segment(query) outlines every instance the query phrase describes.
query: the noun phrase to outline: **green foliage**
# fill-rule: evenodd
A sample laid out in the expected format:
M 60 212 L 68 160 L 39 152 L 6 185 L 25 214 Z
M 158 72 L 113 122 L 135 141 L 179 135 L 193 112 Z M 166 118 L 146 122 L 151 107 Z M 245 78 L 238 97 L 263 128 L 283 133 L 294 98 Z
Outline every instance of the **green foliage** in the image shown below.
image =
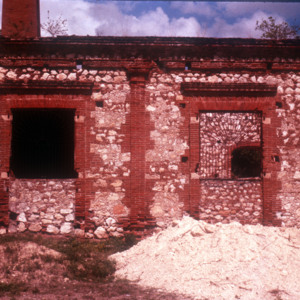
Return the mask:
M 271 16 L 266 20 L 264 18 L 261 22 L 257 21 L 255 30 L 258 30 L 262 32 L 261 38 L 266 39 L 277 39 L 275 40 L 284 39 L 292 39 L 296 38 L 298 33 L 300 30 L 300 26 L 296 25 L 290 25 L 286 22 L 278 23 L 277 25 L 276 20 L 276 19 Z

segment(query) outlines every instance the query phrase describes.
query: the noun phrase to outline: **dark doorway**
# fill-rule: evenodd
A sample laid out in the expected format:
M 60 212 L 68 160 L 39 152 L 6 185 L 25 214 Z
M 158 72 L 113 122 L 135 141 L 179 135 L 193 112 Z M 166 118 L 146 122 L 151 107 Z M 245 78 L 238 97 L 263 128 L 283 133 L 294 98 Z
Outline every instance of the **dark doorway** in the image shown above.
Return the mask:
M 12 109 L 13 118 L 12 127 L 11 155 L 10 168 L 16 178 L 73 178 L 78 176 L 74 169 L 74 123 L 75 109 L 47 109 L 32 108 L 28 109 L 24 109 Z

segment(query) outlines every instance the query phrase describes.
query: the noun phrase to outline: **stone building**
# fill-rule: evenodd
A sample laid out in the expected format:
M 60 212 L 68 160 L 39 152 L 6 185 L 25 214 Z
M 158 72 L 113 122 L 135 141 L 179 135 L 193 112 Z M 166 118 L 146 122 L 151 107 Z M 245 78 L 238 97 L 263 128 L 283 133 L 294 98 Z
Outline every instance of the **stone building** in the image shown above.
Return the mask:
M 85 37 L 73 36 L 50 38 L 40 37 L 39 1 L 4 0 L 2 32 L 0 45 L 0 233 L 32 231 L 102 238 L 121 235 L 129 230 L 141 236 L 157 226 L 163 227 L 184 214 L 209 222 L 224 222 L 238 221 L 244 224 L 257 224 L 300 227 L 300 62 L 300 40 L 281 41 L 248 39 L 180 38 L 146 37 Z

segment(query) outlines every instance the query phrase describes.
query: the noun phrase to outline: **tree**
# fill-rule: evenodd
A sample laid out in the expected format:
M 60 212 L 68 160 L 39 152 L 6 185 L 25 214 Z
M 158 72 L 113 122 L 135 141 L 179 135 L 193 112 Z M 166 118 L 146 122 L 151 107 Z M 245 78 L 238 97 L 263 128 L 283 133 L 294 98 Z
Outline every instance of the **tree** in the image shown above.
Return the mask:
M 290 25 L 286 22 L 284 22 L 276 24 L 276 19 L 271 16 L 266 20 L 264 18 L 261 22 L 257 21 L 255 30 L 263 31 L 262 32 L 261 38 L 266 39 L 292 39 L 297 38 L 297 34 L 300 30 L 300 26 L 296 25 Z
M 60 16 L 56 19 L 50 18 L 50 13 L 48 10 L 48 15 L 47 20 L 45 23 L 41 24 L 41 29 L 52 36 L 53 37 L 60 35 L 67 35 L 68 33 L 67 25 L 67 21 L 66 19 L 62 19 L 62 17 Z

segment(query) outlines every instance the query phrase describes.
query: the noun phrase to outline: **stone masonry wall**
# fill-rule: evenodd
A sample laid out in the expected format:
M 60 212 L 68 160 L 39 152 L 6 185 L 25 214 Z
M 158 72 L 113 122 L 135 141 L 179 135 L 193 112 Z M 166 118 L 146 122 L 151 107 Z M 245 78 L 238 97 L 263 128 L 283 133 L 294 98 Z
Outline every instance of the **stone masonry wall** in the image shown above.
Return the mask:
M 83 174 L 79 174 L 79 177 L 85 176 L 86 180 L 91 180 L 95 196 L 89 204 L 90 230 L 86 233 L 79 229 L 74 230 L 75 180 L 20 180 L 11 178 L 9 206 L 11 218 L 9 232 L 30 230 L 35 232 L 44 231 L 55 234 L 75 234 L 80 236 L 104 238 L 110 235 L 119 236 L 124 230 L 117 224 L 118 218 L 127 216 L 129 212 L 128 208 L 122 203 L 125 193 L 124 178 L 129 178 L 130 172 L 128 167 L 130 160 L 130 153 L 122 151 L 122 145 L 125 139 L 125 133 L 122 127 L 130 110 L 127 100 L 127 95 L 129 91 L 129 85 L 124 71 L 114 71 L 78 69 L 51 69 L 19 68 L 9 69 L 0 67 L 0 81 L 11 80 L 35 80 L 65 82 L 94 82 L 94 87 L 91 99 L 94 109 L 88 112 L 84 118 L 88 133 L 86 140 L 89 144 L 88 162 Z
M 183 124 L 187 126 L 180 107 L 184 99 L 180 87 L 180 82 L 235 83 L 264 83 L 278 85 L 279 102 L 275 108 L 277 115 L 281 120 L 281 126 L 278 130 L 277 134 L 279 142 L 277 149 L 280 153 L 281 170 L 278 174 L 278 179 L 282 181 L 282 187 L 276 197 L 282 202 L 282 211 L 278 211 L 277 217 L 281 219 L 283 226 L 299 226 L 300 209 L 300 165 L 297 159 L 300 153 L 299 141 L 300 131 L 300 74 L 292 72 L 285 74 L 271 74 L 242 72 L 238 73 L 203 73 L 187 71 L 185 72 L 176 72 L 169 74 L 153 73 L 147 88 L 151 95 L 150 104 L 147 108 L 156 129 L 151 132 L 151 137 L 154 142 L 155 147 L 147 152 L 147 160 L 150 164 L 148 179 L 155 181 L 152 189 L 155 195 L 153 204 L 151 208 L 151 213 L 161 224 L 168 223 L 172 217 L 169 215 L 177 216 L 182 214 L 183 200 L 179 199 L 180 190 L 188 191 L 189 177 L 180 171 L 183 167 L 180 157 L 188 152 L 189 137 L 181 134 L 184 130 Z M 239 182 L 229 181 L 225 183 L 218 183 L 219 188 L 213 193 L 221 204 L 209 203 L 209 194 L 205 191 L 199 200 L 200 205 L 206 203 L 200 210 L 200 218 L 213 219 L 205 215 L 205 211 L 213 212 L 210 206 L 214 206 L 213 218 L 218 221 L 226 222 L 230 219 L 239 219 L 238 214 L 243 215 L 243 220 L 248 219 L 250 223 L 256 223 L 261 221 L 262 215 L 261 182 Z M 241 142 L 260 143 L 260 130 L 254 123 L 253 138 L 247 139 L 242 138 Z M 232 207 L 228 208 L 226 204 L 233 190 L 239 197 L 232 201 Z M 207 191 L 207 186 L 214 186 L 217 184 L 212 182 L 204 183 L 200 190 Z M 249 198 L 240 197 L 247 191 L 253 191 Z M 233 209 L 233 217 L 227 218 L 227 212 Z M 249 202 L 249 207 L 244 205 L 245 201 Z M 234 206 L 240 209 L 234 210 Z
M 180 110 L 176 102 L 176 97 L 178 96 L 179 82 L 176 82 L 176 75 L 153 73 L 149 83 L 146 88 L 150 95 L 150 102 L 146 109 L 150 114 L 150 119 L 154 128 L 150 133 L 150 138 L 154 141 L 154 145 L 153 149 L 149 149 L 146 154 L 146 161 L 148 162 L 149 168 L 145 178 L 152 182 L 153 202 L 150 208 L 150 212 L 156 219 L 160 226 L 164 226 L 173 220 L 182 216 L 184 212 L 183 209 L 183 204 L 179 199 L 179 192 L 184 190 L 185 185 L 187 185 L 189 178 L 188 174 L 183 174 L 180 168 L 181 157 L 188 148 L 188 136 L 182 137 L 180 131 L 183 125 L 184 119 L 181 115 Z
M 228 223 L 232 221 L 238 221 L 247 224 L 260 224 L 262 221 L 262 188 L 260 180 L 253 181 L 245 180 L 235 180 L 217 181 L 213 180 L 207 181 L 201 181 L 201 199 L 199 203 L 200 219 L 209 222 L 213 223 L 217 222 Z
M 130 102 L 128 97 L 130 89 L 126 74 L 123 70 L 56 69 L 14 68 L 10 69 L 0 67 L 0 81 L 11 80 L 39 80 L 65 82 L 70 81 L 94 82 L 94 87 L 90 101 L 94 104 L 84 117 L 88 132 L 87 141 L 89 145 L 88 163 L 83 175 L 92 187 L 93 197 L 88 203 L 89 232 L 85 233 L 77 229 L 73 230 L 75 198 L 75 189 L 74 180 L 26 180 L 10 179 L 10 191 L 9 208 L 11 217 L 9 231 L 45 231 L 51 233 L 76 233 L 81 236 L 103 238 L 111 235 L 120 236 L 123 230 L 118 220 L 129 216 L 130 210 L 124 201 L 126 192 L 129 186 L 131 156 L 127 145 L 129 133 L 126 123 L 130 112 Z M 191 117 L 181 105 L 185 100 L 181 90 L 181 82 L 238 83 L 266 83 L 278 85 L 278 102 L 274 108 L 282 126 L 277 130 L 280 171 L 277 175 L 282 184 L 275 200 L 281 200 L 282 210 L 277 212 L 277 217 L 281 219 L 283 226 L 300 226 L 300 164 L 297 158 L 300 157 L 300 73 L 232 72 L 218 72 L 170 71 L 164 72 L 155 68 L 146 85 L 149 100 L 145 108 L 149 114 L 151 123 L 150 136 L 153 146 L 146 151 L 147 170 L 145 177 L 151 191 L 150 212 L 160 226 L 164 226 L 184 214 L 187 209 L 186 198 L 189 193 L 190 174 L 187 170 L 188 162 L 183 162 L 182 157 L 189 155 L 189 136 L 187 128 Z M 202 182 L 199 186 L 203 192 L 199 200 L 200 219 L 226 222 L 233 220 L 239 220 L 241 215 L 251 223 L 259 223 L 262 217 L 260 182 L 252 181 L 228 181 L 224 183 L 218 181 Z M 248 190 L 252 191 L 252 195 L 245 195 Z
M 90 145 L 90 153 L 93 163 L 87 173 L 87 178 L 93 179 L 93 186 L 96 196 L 92 199 L 89 210 L 90 218 L 93 224 L 94 234 L 99 238 L 109 237 L 109 235 L 118 236 L 122 234 L 123 230 L 117 223 L 120 217 L 127 217 L 129 213 L 129 208 L 121 201 L 124 199 L 126 190 L 125 186 L 130 174 L 129 164 L 130 162 L 130 152 L 122 147 L 126 141 L 126 130 L 124 126 L 126 122 L 126 118 L 130 112 L 130 106 L 128 100 L 129 86 L 125 71 L 100 71 L 96 77 L 99 83 L 95 83 L 95 90 L 91 97 L 95 101 L 103 101 L 100 107 L 95 106 L 95 110 L 90 113 L 92 121 L 92 125 L 90 129 L 92 137 L 92 142 Z
M 74 216 L 74 211 L 75 189 L 74 179 L 64 180 L 32 180 L 16 179 L 11 182 L 10 191 L 9 207 L 11 220 L 9 228 L 9 233 L 19 232 L 23 232 L 27 230 L 34 232 L 44 231 L 45 232 L 55 234 L 70 234 L 74 232 L 73 226 Z

